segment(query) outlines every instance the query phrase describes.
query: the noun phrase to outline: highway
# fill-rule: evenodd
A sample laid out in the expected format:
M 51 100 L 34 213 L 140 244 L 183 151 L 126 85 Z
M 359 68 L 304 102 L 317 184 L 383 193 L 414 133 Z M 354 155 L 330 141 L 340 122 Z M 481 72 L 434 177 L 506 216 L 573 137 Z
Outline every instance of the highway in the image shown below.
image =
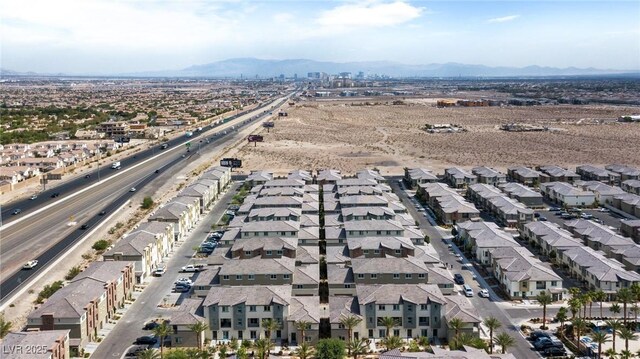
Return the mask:
M 20 208 L 24 211 L 18 216 L 7 215 L 12 220 L 4 221 L 0 236 L 0 259 L 1 265 L 0 302 L 39 272 L 46 269 L 46 265 L 77 241 L 121 205 L 134 196 L 148 184 L 155 180 L 163 182 L 169 180 L 181 168 L 198 155 L 196 151 L 199 143 L 202 151 L 209 147 L 223 148 L 222 144 L 233 137 L 234 131 L 222 128 L 215 137 L 207 133 L 208 144 L 203 135 L 214 126 L 209 125 L 189 138 L 183 136 L 169 141 L 170 146 L 167 150 L 149 149 L 121 161 L 122 167 L 119 171 L 105 166 L 101 170 L 99 183 L 96 169 L 89 179 L 82 177 L 42 193 L 35 201 L 26 200 L 17 202 L 3 208 L 3 212 L 11 213 L 14 208 Z M 235 128 L 251 123 L 268 115 L 270 109 L 264 110 L 269 106 L 278 107 L 289 98 L 285 97 L 279 101 L 270 103 L 251 111 L 232 116 L 225 123 L 242 116 Z M 39 265 L 32 270 L 20 270 L 23 263 L 31 259 L 38 259 Z M 188 154 L 183 143 L 190 140 L 194 145 Z M 52 192 L 57 192 L 61 195 L 56 198 L 49 197 Z M 80 229 L 81 225 L 86 223 L 90 226 L 85 230 Z M 104 216 L 98 215 L 103 210 L 107 212 Z M 136 192 L 128 191 L 133 187 L 137 188 Z M 179 163 L 183 166 L 174 166 Z

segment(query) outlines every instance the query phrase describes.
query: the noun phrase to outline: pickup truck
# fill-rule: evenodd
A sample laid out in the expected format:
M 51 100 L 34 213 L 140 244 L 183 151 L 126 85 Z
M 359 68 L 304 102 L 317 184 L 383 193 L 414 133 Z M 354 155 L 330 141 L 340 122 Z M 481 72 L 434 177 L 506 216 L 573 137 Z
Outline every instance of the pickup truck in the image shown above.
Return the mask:
M 186 266 L 181 267 L 181 272 L 199 272 L 200 270 L 200 268 L 198 266 L 192 265 L 191 264 Z
M 121 168 L 121 164 L 118 160 L 117 162 L 114 162 L 111 166 L 112 169 L 119 169 Z

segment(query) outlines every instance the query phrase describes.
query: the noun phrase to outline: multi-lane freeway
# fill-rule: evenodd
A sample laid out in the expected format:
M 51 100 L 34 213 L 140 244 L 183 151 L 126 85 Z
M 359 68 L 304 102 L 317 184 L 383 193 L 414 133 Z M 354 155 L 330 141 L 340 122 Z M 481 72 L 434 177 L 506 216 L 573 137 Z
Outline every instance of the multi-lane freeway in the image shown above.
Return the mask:
M 209 125 L 188 138 L 184 136 L 168 141 L 168 149 L 152 148 L 120 161 L 122 169 L 116 170 L 106 166 L 100 169 L 100 181 L 96 170 L 87 178 L 81 177 L 42 193 L 34 200 L 23 200 L 2 207 L 2 216 L 5 220 L 0 229 L 0 260 L 1 264 L 0 303 L 27 281 L 41 271 L 61 253 L 90 232 L 92 228 L 102 221 L 138 192 L 130 192 L 132 186 L 139 190 L 152 181 L 170 180 L 172 174 L 198 156 L 197 147 L 206 148 L 228 140 L 233 132 L 231 128 L 221 129 L 213 135 L 215 125 Z M 273 101 L 253 110 L 237 114 L 223 122 L 233 121 L 234 129 L 267 117 L 272 108 L 282 105 L 290 96 Z M 39 263 L 37 267 L 31 270 L 20 270 L 24 260 L 37 259 Z M 197 145 L 187 153 L 184 145 L 187 141 Z M 15 216 L 10 215 L 15 208 L 20 208 L 22 213 Z M 51 198 L 53 192 L 59 193 L 59 197 Z M 86 223 L 88 228 L 80 229 Z

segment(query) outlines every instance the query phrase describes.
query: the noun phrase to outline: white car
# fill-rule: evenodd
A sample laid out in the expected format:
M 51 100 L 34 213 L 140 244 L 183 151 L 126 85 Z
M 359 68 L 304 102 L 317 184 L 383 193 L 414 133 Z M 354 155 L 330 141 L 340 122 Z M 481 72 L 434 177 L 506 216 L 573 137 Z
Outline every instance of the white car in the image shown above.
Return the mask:
M 166 272 L 166 268 L 164 266 L 160 266 L 155 269 L 153 273 L 153 276 L 161 276 Z
M 604 213 L 609 212 L 610 212 L 610 210 L 606 208 L 603 207 L 597 210 L 600 212 L 606 212 Z
M 133 186 L 130 190 L 130 192 L 135 192 L 136 190 L 135 186 L 134 188 Z
M 37 199 L 37 195 L 35 194 L 31 196 L 30 199 L 30 200 L 34 200 Z
M 187 278 L 180 278 L 173 284 L 181 284 L 189 286 L 191 286 L 193 285 L 193 281 L 191 279 Z
M 30 260 L 23 265 L 23 269 L 31 269 L 37 266 L 38 264 L 38 260 Z
M 489 298 L 489 295 L 488 290 L 484 289 L 481 289 L 478 294 L 478 296 L 485 298 Z
M 182 272 L 199 272 L 200 268 L 196 266 L 192 265 L 186 265 L 188 266 L 183 266 L 181 269 Z

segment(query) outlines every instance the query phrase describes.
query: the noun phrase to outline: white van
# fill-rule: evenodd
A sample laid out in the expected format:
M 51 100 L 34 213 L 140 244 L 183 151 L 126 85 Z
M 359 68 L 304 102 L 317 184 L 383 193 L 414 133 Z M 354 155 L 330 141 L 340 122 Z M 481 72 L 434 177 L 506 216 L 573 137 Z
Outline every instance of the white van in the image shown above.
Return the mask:
M 472 297 L 474 294 L 472 289 L 468 284 L 464 284 L 466 285 L 463 285 L 463 290 L 466 297 Z

